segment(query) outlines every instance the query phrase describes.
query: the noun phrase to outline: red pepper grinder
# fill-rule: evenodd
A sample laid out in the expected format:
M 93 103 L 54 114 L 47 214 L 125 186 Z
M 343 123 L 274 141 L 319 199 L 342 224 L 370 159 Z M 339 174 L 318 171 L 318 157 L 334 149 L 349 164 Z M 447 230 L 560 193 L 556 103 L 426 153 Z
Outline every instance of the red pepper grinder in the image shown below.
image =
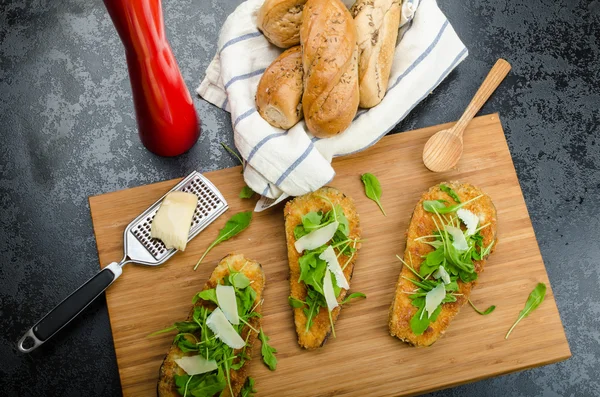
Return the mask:
M 177 156 L 189 150 L 196 142 L 200 134 L 200 126 L 190 94 L 185 84 L 165 35 L 161 4 L 161 0 L 103 0 L 125 48 L 127 62 L 140 138 L 145 147 L 152 152 L 161 156 Z

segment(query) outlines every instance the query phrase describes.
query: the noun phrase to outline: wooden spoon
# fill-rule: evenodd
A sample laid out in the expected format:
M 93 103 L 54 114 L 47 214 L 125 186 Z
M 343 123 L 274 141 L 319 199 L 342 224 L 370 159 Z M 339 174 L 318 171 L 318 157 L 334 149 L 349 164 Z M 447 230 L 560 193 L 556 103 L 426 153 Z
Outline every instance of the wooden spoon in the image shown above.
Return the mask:
M 511 68 L 510 64 L 504 59 L 499 59 L 493 67 L 457 123 L 451 128 L 446 130 L 442 130 L 433 135 L 427 142 L 424 147 L 423 154 L 423 162 L 428 169 L 434 172 L 443 172 L 448 170 L 455 166 L 462 156 L 463 148 L 463 133 L 469 123 L 489 98 L 506 76 Z

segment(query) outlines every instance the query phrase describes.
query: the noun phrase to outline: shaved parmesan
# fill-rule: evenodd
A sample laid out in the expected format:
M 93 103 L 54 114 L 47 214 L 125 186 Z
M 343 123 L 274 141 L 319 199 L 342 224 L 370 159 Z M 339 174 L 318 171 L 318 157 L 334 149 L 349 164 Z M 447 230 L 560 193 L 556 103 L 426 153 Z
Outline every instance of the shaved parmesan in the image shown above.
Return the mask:
M 245 346 L 245 342 L 229 322 L 223 313 L 221 309 L 217 307 L 208 317 L 206 321 L 206 324 L 217 337 L 230 347 L 234 349 L 239 349 Z
M 295 242 L 295 247 L 298 253 L 301 253 L 305 250 L 311 250 L 320 247 L 325 244 L 332 239 L 339 225 L 338 221 L 335 221 L 302 237 Z
M 461 208 L 457 210 L 457 215 L 466 226 L 467 227 L 466 236 L 470 236 L 476 233 L 477 227 L 479 223 L 479 217 L 472 212 L 466 209 Z
M 189 376 L 201 374 L 213 371 L 219 369 L 215 360 L 207 360 L 199 354 L 194 356 L 185 356 L 174 360 L 180 368 L 184 370 Z
M 462 230 L 453 226 L 445 225 L 445 229 L 453 238 L 453 246 L 459 251 L 465 251 L 469 248 L 466 239 Z
M 434 278 L 437 279 L 441 278 L 443 281 L 445 285 L 450 284 L 451 281 L 450 276 L 446 269 L 445 270 L 444 266 L 440 266 L 437 271 L 433 274 Z
M 330 312 L 339 305 L 338 304 L 333 287 L 333 284 L 331 278 L 331 274 L 329 270 L 330 269 L 326 269 L 323 284 L 323 288 L 324 294 L 328 309 Z
M 446 293 L 445 289 L 444 284 L 440 283 L 434 288 L 426 294 L 425 299 L 425 309 L 427 313 L 429 319 L 433 313 L 442 302 L 445 297 Z
M 217 284 L 216 289 L 216 293 L 218 305 L 229 322 L 234 325 L 239 325 L 239 320 L 238 311 L 234 287 Z
M 338 286 L 347 290 L 349 289 L 349 285 L 346 279 L 342 269 L 337 259 L 334 249 L 329 245 L 324 252 L 320 254 L 319 258 L 323 260 L 327 263 L 328 270 L 333 274 L 336 280 Z
M 197 206 L 198 198 L 195 194 L 177 191 L 166 194 L 151 224 L 151 237 L 159 239 L 164 243 L 167 249 L 175 248 L 179 250 L 184 251 L 186 247 L 193 217 L 195 211 Z

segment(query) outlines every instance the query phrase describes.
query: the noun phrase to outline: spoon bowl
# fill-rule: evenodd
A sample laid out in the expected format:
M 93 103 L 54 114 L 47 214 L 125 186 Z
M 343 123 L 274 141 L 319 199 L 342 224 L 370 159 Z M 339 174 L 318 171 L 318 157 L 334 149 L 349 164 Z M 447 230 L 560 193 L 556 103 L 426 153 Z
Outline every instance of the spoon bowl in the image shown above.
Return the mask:
M 442 172 L 451 169 L 457 164 L 461 157 L 463 152 L 463 141 L 462 136 L 457 136 L 452 129 L 446 129 L 438 132 L 431 137 L 425 145 L 423 153 L 423 162 L 428 169 L 434 172 Z

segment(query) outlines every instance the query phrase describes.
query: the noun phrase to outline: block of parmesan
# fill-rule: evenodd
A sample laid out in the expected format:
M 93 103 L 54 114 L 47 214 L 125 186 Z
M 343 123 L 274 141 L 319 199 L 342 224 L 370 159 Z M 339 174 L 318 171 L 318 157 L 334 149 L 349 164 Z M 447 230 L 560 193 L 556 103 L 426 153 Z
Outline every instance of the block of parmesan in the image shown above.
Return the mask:
M 151 227 L 151 237 L 160 239 L 168 249 L 175 248 L 184 252 L 186 246 L 193 216 L 197 205 L 198 199 L 195 194 L 178 191 L 175 191 L 170 193 L 165 197 L 154 218 Z

